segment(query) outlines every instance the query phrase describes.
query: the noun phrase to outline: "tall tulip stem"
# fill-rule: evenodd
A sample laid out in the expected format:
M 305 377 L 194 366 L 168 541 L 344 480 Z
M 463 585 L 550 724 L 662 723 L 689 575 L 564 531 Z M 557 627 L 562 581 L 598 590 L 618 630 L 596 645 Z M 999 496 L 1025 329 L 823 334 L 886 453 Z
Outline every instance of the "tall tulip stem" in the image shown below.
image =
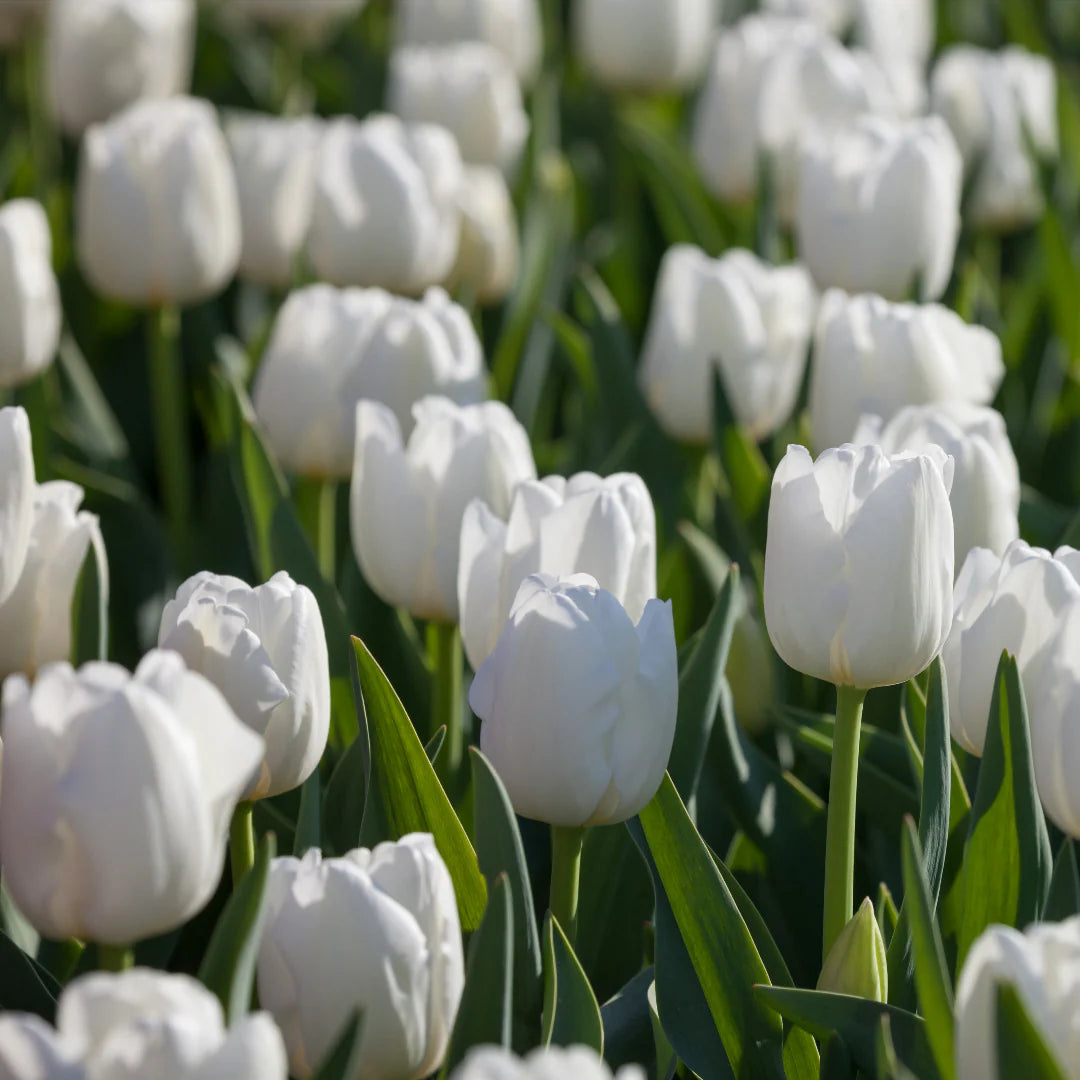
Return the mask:
M 847 686 L 838 686 L 827 820 L 823 932 L 823 958 L 827 957 L 832 946 L 851 918 L 853 913 L 856 798 L 861 724 L 865 690 Z
M 110 972 L 122 972 L 134 967 L 134 953 L 132 948 L 121 946 L 98 945 L 98 965 L 100 970 Z
M 253 820 L 253 801 L 244 801 L 239 804 L 234 812 L 230 826 L 230 859 L 234 891 L 244 876 L 254 866 L 255 846 Z
M 294 493 L 298 513 L 317 557 L 319 568 L 324 579 L 332 583 L 336 580 L 336 515 L 337 483 L 331 479 L 298 480 Z
M 549 904 L 552 913 L 572 945 L 576 944 L 576 939 L 580 870 L 582 850 L 586 828 L 551 825 L 552 849 L 552 863 Z
M 429 738 L 442 726 L 446 727 L 445 741 L 437 763 L 437 770 L 444 787 L 450 795 L 461 767 L 463 751 L 462 646 L 460 634 L 455 624 L 432 621 L 427 626 L 428 657 L 433 677 L 431 727 Z

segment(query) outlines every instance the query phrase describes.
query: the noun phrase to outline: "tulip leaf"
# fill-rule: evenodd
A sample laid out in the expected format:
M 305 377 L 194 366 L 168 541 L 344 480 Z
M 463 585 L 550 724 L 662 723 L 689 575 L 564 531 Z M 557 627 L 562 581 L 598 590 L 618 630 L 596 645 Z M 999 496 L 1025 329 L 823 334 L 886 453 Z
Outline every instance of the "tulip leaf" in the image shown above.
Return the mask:
M 604 1038 L 604 1058 L 613 1069 L 628 1063 L 647 1063 L 655 1052 L 648 992 L 655 978 L 654 968 L 650 966 L 638 972 L 613 996 L 600 1007 Z
M 1043 916 L 1046 921 L 1052 922 L 1061 921 L 1080 913 L 1080 873 L 1078 869 L 1074 844 L 1071 838 L 1065 837 L 1055 862 L 1045 910 Z
M 300 803 L 294 836 L 293 855 L 300 858 L 311 848 L 321 848 L 321 829 L 320 825 L 321 807 L 321 783 L 318 769 L 316 767 L 301 787 Z
M 467 933 L 477 929 L 485 909 L 486 887 L 474 850 L 441 785 L 398 695 L 363 642 L 353 637 L 360 752 L 364 754 L 366 799 L 360 841 L 366 847 L 384 839 L 396 840 L 411 832 L 430 832 L 453 880 L 463 930 Z
M 445 741 L 447 730 L 447 725 L 441 724 L 428 741 L 424 748 L 425 754 L 432 765 L 435 766 L 439 754 Z
M 899 1060 L 893 1041 L 890 1019 L 887 1015 L 881 1018 L 878 1031 L 877 1052 L 877 1074 L 887 1080 L 919 1080 L 919 1078 Z
M 1047 1046 L 1015 987 L 1007 982 L 998 982 L 996 989 L 996 1022 L 997 1076 L 1001 1078 L 1023 1077 L 1027 1080 L 1066 1080 L 1067 1073 Z
M 359 1010 L 354 1011 L 345 1024 L 340 1035 L 317 1070 L 312 1075 L 312 1080 L 350 1080 L 359 1074 L 361 1040 L 363 1032 L 363 1012 Z
M 852 1062 L 851 1056 L 843 1040 L 835 1034 L 831 1034 L 823 1042 L 821 1051 L 820 1080 L 854 1080 L 857 1071 Z
M 49 1022 L 53 1021 L 61 988 L 52 975 L 19 947 L 6 933 L 0 930 L 0 1009 L 32 1013 Z
M 322 831 L 325 851 L 339 857 L 359 846 L 365 806 L 367 785 L 367 760 L 369 753 L 364 736 L 359 732 L 339 760 L 330 778 L 324 799 Z
M 580 1044 L 589 1046 L 602 1056 L 604 1036 L 601 1012 L 591 986 L 571 945 L 554 915 L 548 911 L 543 930 L 544 997 L 541 1027 L 541 1045 L 571 1046 Z

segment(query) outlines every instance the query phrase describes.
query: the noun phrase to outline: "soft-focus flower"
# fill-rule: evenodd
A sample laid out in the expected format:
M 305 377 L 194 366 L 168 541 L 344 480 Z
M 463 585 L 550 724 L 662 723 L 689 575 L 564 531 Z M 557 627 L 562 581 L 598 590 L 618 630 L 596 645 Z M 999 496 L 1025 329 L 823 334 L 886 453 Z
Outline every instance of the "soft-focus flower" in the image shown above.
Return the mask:
M 486 395 L 482 348 L 467 313 L 440 288 L 429 289 L 421 302 L 395 297 L 380 289 L 339 289 L 326 285 L 313 285 L 293 292 L 279 311 L 256 378 L 253 397 L 256 415 L 278 460 L 289 470 L 305 476 L 348 478 L 354 458 L 356 406 L 361 399 L 380 401 L 393 411 L 404 431 L 412 431 L 412 405 L 426 394 L 439 394 L 465 405 L 479 402 Z
M 523 1058 L 516 1057 L 511 1051 L 495 1046 L 481 1046 L 471 1049 L 451 1075 L 451 1080 L 613 1080 L 612 1071 L 599 1055 L 590 1047 L 579 1045 L 563 1048 L 552 1045 L 535 1049 Z M 624 1065 L 615 1072 L 614 1080 L 646 1080 L 645 1070 L 639 1065 Z
M 164 98 L 186 93 L 190 85 L 196 17 L 195 0 L 50 0 L 48 11 L 46 42 L 49 103 L 61 129 L 74 137 L 139 99 Z
M 0 603 L 10 597 L 18 582 L 27 558 L 35 516 L 34 506 L 36 489 L 30 427 L 26 412 L 20 407 L 5 407 L 0 410 L 0 460 L 5 464 L 0 473 Z
M 90 127 L 83 139 L 78 178 L 76 243 L 81 266 L 94 288 L 111 299 L 150 305 L 166 302 L 184 304 L 206 299 L 222 289 L 235 272 L 240 257 L 241 237 L 239 201 L 227 146 L 211 104 L 198 99 L 178 97 L 137 102 L 104 123 Z
M 464 981 L 462 939 L 452 880 L 430 834 L 411 834 L 397 841 L 354 850 L 341 858 L 326 859 L 314 848 L 302 859 L 278 858 L 273 861 L 268 888 L 266 922 L 258 954 L 258 992 L 260 1002 L 271 1011 L 285 1036 L 292 1074 L 306 1080 L 332 1047 L 347 1020 L 358 1007 L 364 1014 L 357 1070 L 347 1080 L 412 1080 L 433 1073 L 445 1056 Z
M 86 1074 L 71 1048 L 57 1035 L 56 1031 L 36 1015 L 8 1011 L 0 1015 L 0 1079 L 5 1080 L 86 1080 Z
M 465 163 L 496 166 L 508 172 L 516 166 L 529 130 L 529 119 L 524 109 L 519 83 L 504 57 L 493 47 L 476 41 L 439 46 L 400 46 L 391 57 L 388 96 L 388 108 L 409 124 L 429 123 L 443 126 L 454 135 Z
M 522 483 L 514 490 L 508 520 L 504 521 L 479 499 L 469 504 L 462 523 L 458 585 L 461 631 L 469 662 L 475 671 L 493 651 L 522 582 L 528 575 L 540 572 L 553 575 L 589 574 L 621 603 L 635 622 L 641 618 L 648 600 L 656 595 L 656 524 L 652 499 L 644 482 L 637 474 L 621 473 L 603 479 L 592 473 L 580 473 L 568 479 L 557 476 Z
M 1037 164 L 1032 158 L 1032 150 L 1040 159 L 1053 160 L 1058 152 L 1057 89 L 1055 71 L 1051 60 L 1014 45 L 995 53 L 961 44 L 944 52 L 934 68 L 931 86 L 932 108 L 946 120 L 957 140 L 969 173 L 973 175 L 969 209 L 973 224 L 1003 231 L 1033 223 L 1042 211 L 1043 201 Z
M 481 41 L 499 49 L 523 84 L 532 84 L 538 73 L 543 51 L 542 22 L 537 0 L 397 0 L 394 6 L 395 29 L 398 42 L 403 45 L 440 45 L 463 41 Z
M 798 265 L 772 267 L 748 251 L 734 250 L 714 260 L 692 245 L 677 245 L 668 250 L 660 268 L 638 376 L 644 395 L 661 425 L 675 438 L 691 442 L 707 442 L 711 436 L 713 415 L 713 371 L 718 370 L 729 405 L 737 421 L 757 440 L 773 432 L 791 415 L 802 382 L 818 299 L 808 273 Z
M 958 1080 L 1015 1080 L 998 1073 L 997 991 L 1001 983 L 1014 988 L 1047 1048 L 1055 1058 L 1062 1076 L 1075 1080 L 1080 1079 L 1080 1028 L 1076 1021 L 1076 1005 L 1080 984 L 1080 917 L 1061 922 L 1031 925 L 1024 933 L 1004 926 L 991 925 L 975 942 L 965 960 L 957 987 L 955 1060 Z
M 832 34 L 839 35 L 845 32 L 851 23 L 853 14 L 853 0 L 763 0 L 762 9 L 771 14 L 804 18 L 811 20 L 818 26 Z
M 310 46 L 322 42 L 334 28 L 360 13 L 368 0 L 220 0 L 222 7 L 229 13 L 244 19 L 263 23 L 271 27 L 285 30 Z
M 932 55 L 936 38 L 936 13 L 934 0 L 855 0 L 854 38 L 857 44 L 865 48 L 884 62 L 909 63 L 922 71 Z
M 677 657 L 670 601 L 648 600 L 637 626 L 617 599 L 584 573 L 561 579 L 535 573 L 523 581 L 494 651 L 477 671 L 469 693 L 470 706 L 481 721 L 481 747 L 502 780 L 517 813 L 563 827 L 618 823 L 638 813 L 653 797 L 665 773 L 674 737 L 678 695 Z
M 44 667 L 32 686 L 21 674 L 4 682 L 2 728 L 4 743 L 0 789 L 0 848 L 5 884 L 20 909 L 39 932 L 48 937 L 89 939 L 105 944 L 125 945 L 180 925 L 203 907 L 220 881 L 229 817 L 262 760 L 262 741 L 239 722 L 218 690 L 202 676 L 187 671 L 178 654 L 154 651 L 146 655 L 133 676 L 116 664 L 88 663 L 76 671 L 66 662 Z
M 1051 639 L 1063 614 L 1080 596 L 1080 555 L 1071 548 L 1060 548 L 1054 555 L 1016 539 L 1000 558 L 987 549 L 975 548 L 968 555 L 956 581 L 953 605 L 952 627 L 942 653 L 948 684 L 950 725 L 953 738 L 967 751 L 982 756 L 997 669 L 1003 649 L 1016 656 L 1022 680 L 1030 663 Z
M 478 303 L 493 303 L 504 298 L 517 278 L 520 252 L 516 214 L 505 178 L 497 168 L 485 166 L 466 167 L 464 181 L 459 197 L 461 212 L 461 236 L 457 260 L 448 282 L 448 287 L 471 289 Z
M 272 287 L 286 287 L 292 279 L 298 255 L 304 248 L 312 216 L 316 161 L 321 129 L 320 123 L 312 117 L 287 118 L 249 113 L 233 113 L 226 118 L 225 129 L 233 162 L 240 201 L 242 236 L 242 249 L 239 274 L 252 281 Z
M 719 13 L 717 0 L 666 0 L 662 4 L 651 0 L 574 0 L 574 36 L 577 53 L 589 74 L 605 87 L 662 91 L 683 89 L 694 83 L 703 71 Z
M 946 402 L 990 403 L 1005 373 L 1000 342 L 992 332 L 980 326 L 965 324 L 955 312 L 938 305 L 893 304 L 873 295 L 849 296 L 839 291 L 829 291 L 822 300 L 814 338 L 809 399 L 811 428 L 815 447 L 822 450 L 852 440 L 862 414 L 874 414 L 889 422 L 904 406 Z
M 357 408 L 355 462 L 351 491 L 351 534 L 356 558 L 369 585 L 389 604 L 402 605 L 418 617 L 456 622 L 458 615 L 457 581 L 462 520 L 469 502 L 478 497 L 500 518 L 509 513 L 512 493 L 519 482 L 537 478 L 528 435 L 504 404 L 493 402 L 461 407 L 443 397 L 425 397 L 414 406 L 415 427 L 405 446 L 399 421 L 391 410 L 378 402 L 362 401 Z
M 266 741 L 261 771 L 245 798 L 260 798 L 279 794 L 301 785 L 317 765 L 325 750 L 330 720 L 330 680 L 327 644 L 318 602 L 309 588 L 295 583 L 286 571 L 280 571 L 264 584 L 253 588 L 241 580 L 204 571 L 186 580 L 163 610 L 158 639 L 159 648 L 180 652 L 190 670 L 199 672 L 216 685 L 239 719 Z
M 459 192 L 464 179 L 461 158 L 454 136 L 440 126 L 424 124 L 407 126 L 394 116 L 376 115 L 361 121 L 340 117 L 326 126 L 317 161 L 313 218 L 308 247 L 309 257 L 319 277 L 339 285 L 376 285 L 413 295 L 445 280 L 457 257 L 460 229 Z
M 950 279 L 960 224 L 960 204 L 963 168 L 960 153 L 946 125 L 938 116 L 906 121 L 864 116 L 850 126 L 821 139 L 803 141 L 799 174 L 796 222 L 799 253 L 819 285 L 874 292 L 894 301 L 907 298 L 916 287 L 921 299 L 940 298 Z
M 975 547 L 989 548 L 999 556 L 1019 534 L 1020 477 L 1017 461 L 1007 435 L 1004 418 L 993 408 L 957 401 L 905 407 L 886 424 L 877 416 L 863 416 L 853 441 L 860 444 L 878 444 L 890 455 L 905 451 L 919 451 L 936 444 L 954 459 L 954 475 L 950 498 L 954 518 L 955 568 L 961 567 L 969 550 Z
M 814 462 L 805 447 L 792 445 L 776 470 L 772 486 L 765 559 L 764 598 L 766 625 L 776 652 L 793 669 L 835 683 L 864 689 L 904 682 L 926 668 L 941 649 L 949 630 L 953 587 L 953 527 L 948 495 L 952 480 L 952 463 L 940 448 L 931 446 L 923 453 L 888 456 L 878 447 L 844 446 L 826 451 Z
M 851 995 L 874 1001 L 885 1002 L 888 998 L 888 974 L 886 948 L 876 917 L 873 903 L 866 897 L 853 917 L 849 920 L 830 950 L 817 982 L 817 991 Z
M 78 509 L 84 498 L 83 488 L 69 481 L 54 481 L 36 486 L 33 499 L 34 514 L 26 560 L 14 591 L 0 605 L 0 678 L 19 671 L 31 676 L 43 665 L 71 658 L 72 606 L 76 588 L 85 558 L 93 546 L 99 577 L 98 587 L 107 598 L 108 580 L 103 542 L 97 516 Z

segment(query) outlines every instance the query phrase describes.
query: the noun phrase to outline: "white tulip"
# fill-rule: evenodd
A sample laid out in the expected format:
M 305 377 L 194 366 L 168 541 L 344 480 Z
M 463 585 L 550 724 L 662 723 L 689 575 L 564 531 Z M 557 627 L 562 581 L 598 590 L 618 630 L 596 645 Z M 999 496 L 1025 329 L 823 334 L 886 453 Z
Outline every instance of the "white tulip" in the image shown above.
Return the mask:
M 969 550 L 975 547 L 989 548 L 999 556 L 1019 534 L 1020 472 L 1001 414 L 988 407 L 953 401 L 903 408 L 886 424 L 877 416 L 863 416 L 853 441 L 860 444 L 878 444 L 890 455 L 905 451 L 919 451 L 931 445 L 939 445 L 954 460 L 954 477 L 950 497 L 954 520 L 955 568 L 961 567 Z
M 0 473 L 0 603 L 9 598 L 16 587 L 23 570 L 29 550 L 35 515 L 34 506 L 36 489 L 30 427 L 26 412 L 20 407 L 5 407 L 0 410 L 0 460 L 5 464 Z
M 517 78 L 503 56 L 493 47 L 477 41 L 430 47 L 400 46 L 391 57 L 388 93 L 388 108 L 409 124 L 428 123 L 442 125 L 454 135 L 465 163 L 493 166 L 510 172 L 516 167 L 530 127 Z
M 637 474 L 621 473 L 603 479 L 592 473 L 580 473 L 568 479 L 557 476 L 522 483 L 514 490 L 508 520 L 504 521 L 479 499 L 469 504 L 462 522 L 458 590 L 461 630 L 466 653 L 475 671 L 494 649 L 522 582 L 528 575 L 539 572 L 556 576 L 587 573 L 618 599 L 635 622 L 641 618 L 648 600 L 656 595 L 656 524 L 652 499 L 644 482 Z
M 239 272 L 242 277 L 272 287 L 286 287 L 293 277 L 299 253 L 303 250 L 311 223 L 317 154 L 322 125 L 312 117 L 288 118 L 236 112 L 227 117 L 225 128 L 235 171 L 240 202 L 242 234 L 242 249 Z
M 62 131 L 78 137 L 92 124 L 104 121 L 121 109 L 141 99 L 166 98 L 189 91 L 194 45 L 196 6 L 192 0 L 50 0 L 45 43 L 50 106 Z
M 185 581 L 163 610 L 158 639 L 159 648 L 178 651 L 190 670 L 201 673 L 219 689 L 239 719 L 266 742 L 260 775 L 244 797 L 254 799 L 276 795 L 302 785 L 318 764 L 326 747 L 331 713 L 328 649 L 318 601 L 308 587 L 297 585 L 285 571 L 279 571 L 265 584 L 252 588 L 239 579 L 203 571 Z
M 304 1080 L 318 1067 L 357 1007 L 364 1012 L 358 1063 L 346 1080 L 412 1080 L 433 1073 L 445 1055 L 465 979 L 460 925 L 451 877 L 429 834 L 410 834 L 399 841 L 355 850 L 341 858 L 323 859 L 316 848 L 302 859 L 278 858 L 272 864 L 268 889 L 266 922 L 258 954 L 258 1000 L 273 1013 L 285 1037 L 292 1074 Z
M 501 518 L 509 512 L 512 493 L 519 482 L 537 478 L 528 435 L 505 405 L 496 402 L 460 407 L 445 398 L 426 397 L 412 408 L 416 424 L 406 446 L 395 413 L 379 403 L 364 400 L 357 406 L 355 463 L 351 491 L 351 526 L 354 554 L 368 583 L 387 603 L 404 606 L 417 617 L 455 622 L 458 617 L 457 583 L 462 522 L 468 503 L 480 498 Z
M 936 36 L 936 12 L 933 0 L 855 0 L 854 36 L 857 43 L 885 62 L 909 63 L 922 70 L 933 53 Z
M 123 946 L 180 925 L 201 909 L 213 893 L 221 876 L 229 817 L 262 760 L 262 741 L 239 723 L 219 691 L 203 677 L 186 670 L 178 654 L 155 651 L 146 655 L 133 676 L 115 664 L 89 663 L 75 672 L 67 662 L 48 665 L 31 686 L 21 674 L 4 682 L 2 728 L 4 743 L 0 789 L 0 848 L 5 884 L 20 909 L 42 935 L 59 939 L 74 937 Z
M 589 74 L 605 87 L 655 91 L 681 90 L 693 84 L 704 70 L 714 29 L 718 22 L 719 8 L 717 0 L 665 0 L 664 4 L 650 0 L 574 0 L 574 34 L 576 50 Z
M 768 634 L 779 656 L 793 669 L 836 684 L 864 689 L 904 682 L 925 669 L 939 652 L 949 631 L 953 578 L 953 527 L 948 495 L 952 480 L 952 462 L 938 446 L 919 454 L 886 455 L 879 447 L 844 446 L 824 452 L 815 462 L 803 446 L 792 445 L 776 470 L 772 486 L 765 557 L 764 604 Z
M 459 196 L 461 213 L 461 235 L 459 253 L 447 287 L 471 289 L 480 304 L 496 302 L 505 297 L 517 278 L 520 254 L 517 219 L 510 193 L 503 174 L 494 167 L 472 166 L 465 169 L 465 180 Z
M 1003 649 L 1016 656 L 1022 680 L 1028 667 L 1055 633 L 1059 620 L 1080 595 L 1080 556 L 1070 548 L 1060 548 L 1054 555 L 1016 539 L 1000 558 L 987 549 L 975 548 L 968 555 L 955 584 L 952 627 L 942 655 L 947 674 L 951 735 L 966 751 L 981 756 L 983 752 L 996 673 Z
M 653 797 L 664 776 L 673 743 L 678 699 L 677 657 L 670 601 L 648 600 L 637 626 L 617 599 L 584 573 L 561 579 L 535 573 L 523 581 L 494 651 L 477 671 L 469 692 L 470 705 L 481 722 L 481 747 L 502 780 L 517 813 L 562 827 L 618 823 L 638 813 Z
M 0 326 L 0 387 L 10 387 L 24 383 L 36 377 L 53 362 L 59 343 L 62 318 L 59 287 L 52 265 L 52 243 L 48 220 L 40 204 L 30 199 L 15 199 L 0 207 L 0 309 L 5 314 Z
M 45 1021 L 36 1016 L 8 1011 L 0 1016 L 0 1079 L 5 1080 L 86 1080 L 86 1075 L 74 1052 Z
M 788 419 L 795 405 L 805 368 L 817 304 L 816 292 L 807 272 L 799 265 L 772 267 L 749 251 L 735 250 L 713 260 L 696 247 L 678 244 L 666 252 L 657 283 L 639 371 L 641 390 L 663 428 L 676 439 L 701 443 L 711 439 L 713 423 L 713 372 L 718 369 L 727 400 L 736 419 L 757 440 L 769 435 Z
M 226 11 L 242 19 L 263 23 L 274 28 L 280 28 L 298 36 L 301 41 L 309 46 L 317 45 L 327 37 L 333 29 L 359 14 L 366 5 L 367 0 L 220 0 Z
M 256 415 L 277 458 L 288 469 L 300 475 L 345 478 L 351 474 L 354 454 L 356 406 L 361 399 L 378 400 L 392 409 L 404 431 L 411 431 L 413 404 L 427 394 L 439 394 L 465 405 L 483 400 L 486 379 L 481 345 L 466 311 L 439 288 L 429 289 L 421 302 L 392 296 L 381 289 L 339 289 L 326 285 L 313 285 L 293 292 L 280 309 L 256 377 L 253 398 Z
M 456 260 L 460 233 L 459 194 L 464 178 L 460 152 L 451 133 L 435 125 L 404 125 L 396 116 L 376 115 L 361 121 L 341 117 L 327 125 L 321 144 L 316 172 L 314 211 L 308 246 L 309 257 L 319 277 L 339 285 L 375 285 L 414 295 L 445 279 Z
M 903 121 L 867 116 L 825 138 L 803 142 L 799 172 L 796 225 L 799 252 L 819 285 L 874 292 L 893 300 L 905 299 L 917 286 L 922 299 L 937 299 L 944 292 L 951 274 L 960 225 L 960 204 L 963 168 L 960 153 L 946 125 L 937 117 Z
M 104 123 L 89 128 L 83 140 L 78 176 L 76 245 L 81 266 L 94 288 L 111 299 L 150 305 L 166 302 L 185 304 L 208 298 L 222 289 L 235 273 L 241 250 L 240 212 L 236 186 L 227 146 L 210 103 L 196 99 L 179 97 L 137 102 Z
M 853 14 L 853 0 L 763 0 L 762 9 L 771 14 L 811 19 L 817 26 L 832 34 L 841 36 L 851 24 Z
M 1080 917 L 1060 922 L 1033 925 L 1023 932 L 993 924 L 976 940 L 965 960 L 957 988 L 955 1061 L 957 1080 L 1014 1080 L 999 1073 L 997 1046 L 997 991 L 1002 983 L 1014 988 L 1049 1051 L 1056 1059 L 1061 1075 L 1071 1080 L 1080 1080 L 1080 1027 L 1076 1022 L 1076 1002 L 1080 987 Z
M 579 1045 L 566 1048 L 552 1045 L 535 1049 L 523 1058 L 516 1057 L 511 1051 L 496 1046 L 482 1046 L 471 1049 L 463 1061 L 451 1075 L 451 1080 L 645 1080 L 645 1069 L 636 1065 L 625 1065 L 618 1069 L 613 1076 L 612 1071 L 598 1054 L 590 1047 Z
M 873 295 L 850 296 L 838 291 L 829 291 L 822 300 L 814 337 L 809 398 L 810 421 L 815 448 L 824 449 L 852 440 L 861 415 L 874 414 L 889 422 L 904 406 L 951 402 L 990 404 L 1005 374 L 1000 342 L 992 332 L 980 326 L 965 324 L 955 313 L 939 305 L 893 304 Z

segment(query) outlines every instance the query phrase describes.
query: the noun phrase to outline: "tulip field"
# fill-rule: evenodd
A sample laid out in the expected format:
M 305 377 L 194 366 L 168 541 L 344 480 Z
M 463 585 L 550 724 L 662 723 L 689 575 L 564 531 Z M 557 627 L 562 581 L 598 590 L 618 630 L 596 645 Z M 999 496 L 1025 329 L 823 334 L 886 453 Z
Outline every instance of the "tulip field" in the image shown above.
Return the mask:
M 1080 2 L 1053 0 L 0 0 L 0 1080 L 1080 1080 Z

